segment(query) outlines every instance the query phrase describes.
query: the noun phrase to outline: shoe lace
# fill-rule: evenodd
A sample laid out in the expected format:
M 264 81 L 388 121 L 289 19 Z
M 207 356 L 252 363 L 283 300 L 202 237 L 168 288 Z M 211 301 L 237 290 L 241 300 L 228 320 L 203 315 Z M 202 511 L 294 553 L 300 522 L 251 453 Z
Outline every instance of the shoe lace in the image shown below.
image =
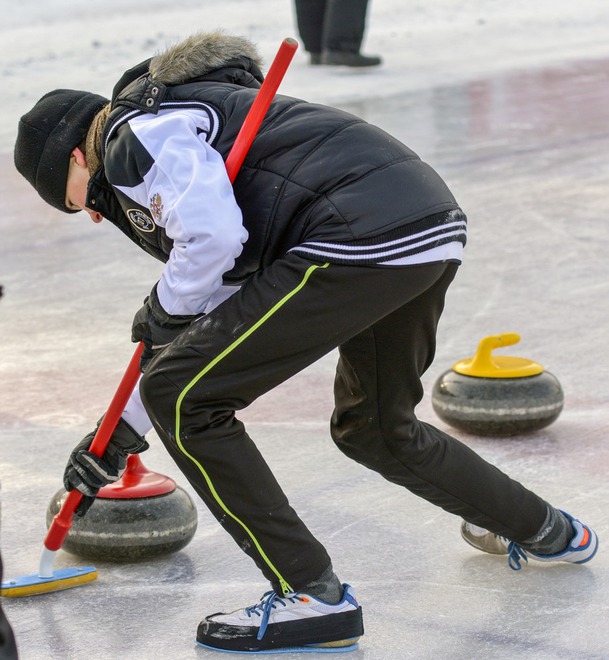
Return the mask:
M 278 596 L 275 591 L 269 591 L 264 594 L 258 604 L 245 608 L 245 612 L 250 618 L 255 615 L 261 617 L 261 620 L 257 636 L 257 640 L 261 640 L 265 633 L 268 625 L 272 610 L 279 606 L 286 607 L 288 601 L 292 603 L 298 602 L 304 599 L 295 593 L 287 594 L 282 597 Z
M 522 569 L 521 560 L 523 560 L 528 564 L 528 558 L 525 552 L 520 545 L 512 541 L 510 541 L 508 545 L 508 564 L 511 569 L 516 571 Z

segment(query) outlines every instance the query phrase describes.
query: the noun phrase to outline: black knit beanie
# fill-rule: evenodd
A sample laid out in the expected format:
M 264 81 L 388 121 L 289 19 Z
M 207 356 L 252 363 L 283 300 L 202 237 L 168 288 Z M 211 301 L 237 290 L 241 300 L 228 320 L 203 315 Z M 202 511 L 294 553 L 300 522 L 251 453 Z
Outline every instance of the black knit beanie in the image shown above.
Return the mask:
M 63 89 L 59 89 L 48 93 L 39 100 L 30 112 L 26 113 L 20 120 L 14 154 L 15 167 L 27 179 L 46 202 L 59 210 L 69 213 L 76 212 L 65 207 L 66 185 L 70 156 L 73 150 L 82 143 L 95 116 L 109 101 L 103 97 L 89 92 Z

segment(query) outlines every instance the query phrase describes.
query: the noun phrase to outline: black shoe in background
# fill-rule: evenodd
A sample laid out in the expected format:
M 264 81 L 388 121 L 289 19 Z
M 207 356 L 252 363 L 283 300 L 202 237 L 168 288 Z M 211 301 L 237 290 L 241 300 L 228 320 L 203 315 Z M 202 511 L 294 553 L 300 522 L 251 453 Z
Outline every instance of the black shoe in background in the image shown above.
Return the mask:
M 321 65 L 322 63 L 322 57 L 321 53 L 310 53 L 310 64 L 313 65 Z
M 321 56 L 321 64 L 328 65 L 335 65 L 353 67 L 367 67 L 378 66 L 383 62 L 380 56 L 368 56 L 357 52 L 337 51 L 324 51 Z

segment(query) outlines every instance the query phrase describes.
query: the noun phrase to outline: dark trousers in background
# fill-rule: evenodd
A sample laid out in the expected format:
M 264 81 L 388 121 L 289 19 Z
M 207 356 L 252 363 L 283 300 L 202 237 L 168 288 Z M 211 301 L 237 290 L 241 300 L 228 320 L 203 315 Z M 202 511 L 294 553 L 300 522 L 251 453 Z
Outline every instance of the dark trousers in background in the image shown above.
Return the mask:
M 313 53 L 320 53 L 324 51 L 341 51 L 358 53 L 361 47 L 365 29 L 368 0 L 295 0 L 296 18 L 299 33 L 306 51 Z
M 18 654 L 14 634 L 9 622 L 5 615 L 0 602 L 0 660 L 17 660 Z M 0 582 L 2 581 L 3 569 L 1 555 L 0 558 Z
M 520 542 L 536 533 L 547 515 L 545 502 L 452 437 L 417 419 L 414 410 L 424 394 L 420 378 L 433 360 L 437 325 L 444 305 L 445 293 L 457 270 L 456 264 L 444 263 L 405 267 L 360 267 L 317 264 L 290 254 L 250 278 L 233 296 L 189 328 L 151 363 L 141 382 L 141 395 L 158 433 L 174 460 L 215 516 L 245 552 L 249 554 L 277 591 L 298 590 L 321 575 L 331 561 L 326 551 L 293 510 L 274 476 L 235 413 L 338 346 L 340 353 L 335 384 L 335 408 L 331 425 L 332 438 L 346 455 L 440 507 L 467 520 Z M 291 476 L 299 474 L 297 464 Z

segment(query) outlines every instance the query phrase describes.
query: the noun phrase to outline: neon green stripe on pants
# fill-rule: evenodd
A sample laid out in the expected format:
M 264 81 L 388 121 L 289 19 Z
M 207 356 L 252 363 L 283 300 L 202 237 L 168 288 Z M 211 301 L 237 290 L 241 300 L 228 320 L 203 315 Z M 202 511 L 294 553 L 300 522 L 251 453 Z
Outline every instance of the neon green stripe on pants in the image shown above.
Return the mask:
M 181 393 L 176 403 L 176 417 L 175 432 L 176 442 L 181 452 L 191 460 L 198 468 L 206 482 L 212 496 L 225 513 L 243 528 L 252 541 L 259 554 L 273 573 L 277 576 L 284 594 L 293 591 L 289 584 L 283 577 L 267 556 L 257 539 L 247 525 L 231 512 L 219 495 L 209 475 L 204 468 L 184 447 L 180 439 L 181 407 L 183 401 L 193 387 L 220 362 L 245 340 L 254 333 L 285 304 L 303 288 L 314 271 L 320 268 L 327 268 L 329 263 L 322 266 L 313 265 L 307 269 L 301 283 L 272 307 L 265 315 L 214 359 L 188 383 Z

